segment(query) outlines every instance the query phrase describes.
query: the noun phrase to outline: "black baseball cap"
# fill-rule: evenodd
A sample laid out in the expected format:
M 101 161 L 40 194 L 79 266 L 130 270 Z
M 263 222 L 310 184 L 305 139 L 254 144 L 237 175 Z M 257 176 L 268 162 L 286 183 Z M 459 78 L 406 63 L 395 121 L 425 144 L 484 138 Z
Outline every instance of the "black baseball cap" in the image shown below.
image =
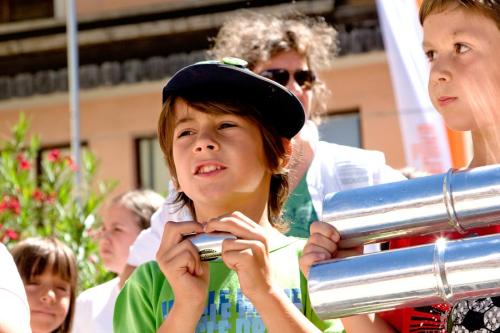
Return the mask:
M 183 68 L 174 74 L 163 88 L 162 104 L 171 96 L 184 97 L 188 100 L 192 98 L 201 99 L 220 99 L 229 97 L 237 99 L 254 106 L 264 120 L 268 121 L 277 129 L 281 136 L 290 139 L 298 133 L 305 123 L 305 113 L 302 105 L 298 98 L 286 88 L 275 82 L 252 72 L 246 68 L 246 61 L 236 58 L 227 57 L 220 61 L 202 61 Z

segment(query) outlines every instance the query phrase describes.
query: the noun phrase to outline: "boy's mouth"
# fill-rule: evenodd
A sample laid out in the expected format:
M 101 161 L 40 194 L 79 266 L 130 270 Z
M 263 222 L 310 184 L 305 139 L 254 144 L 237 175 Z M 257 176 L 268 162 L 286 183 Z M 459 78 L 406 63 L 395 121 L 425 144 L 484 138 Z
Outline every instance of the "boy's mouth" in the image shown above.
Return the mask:
M 458 99 L 457 98 L 457 97 L 446 96 L 442 96 L 438 98 L 438 104 L 442 107 L 446 106 L 451 103 Z
M 197 175 L 202 175 L 209 174 L 222 170 L 226 169 L 227 168 L 222 165 L 218 164 L 203 164 L 196 167 L 195 170 L 194 174 Z

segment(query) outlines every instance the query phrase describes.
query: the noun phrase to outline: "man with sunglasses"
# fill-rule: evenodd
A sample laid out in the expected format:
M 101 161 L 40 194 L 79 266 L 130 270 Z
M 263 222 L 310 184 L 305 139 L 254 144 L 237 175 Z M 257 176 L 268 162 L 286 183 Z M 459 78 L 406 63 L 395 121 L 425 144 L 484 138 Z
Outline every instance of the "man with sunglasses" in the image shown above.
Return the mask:
M 211 58 L 219 58 L 230 55 L 246 60 L 251 70 L 286 87 L 299 98 L 304 107 L 308 121 L 300 133 L 295 137 L 289 175 L 290 195 L 285 207 L 285 216 L 290 223 L 289 235 L 300 237 L 309 237 L 309 225 L 322 214 L 322 200 L 327 193 L 405 179 L 403 175 L 386 165 L 383 153 L 375 151 L 370 151 L 319 141 L 316 122 L 326 106 L 324 102 L 329 92 L 324 83 L 319 80 L 315 74 L 320 68 L 329 68 L 337 52 L 336 33 L 334 29 L 321 19 L 315 19 L 296 14 L 287 17 L 261 14 L 247 11 L 243 11 L 224 24 L 214 41 L 214 46 L 209 52 Z
M 290 194 L 285 207 L 285 217 L 290 227 L 287 235 L 306 238 L 309 236 L 309 225 L 321 216 L 323 198 L 328 193 L 387 182 L 403 180 L 404 176 L 385 164 L 385 158 L 382 152 L 370 151 L 319 141 L 317 126 L 314 121 L 325 106 L 324 101 L 328 92 L 326 85 L 316 77 L 315 72 L 320 68 L 329 66 L 336 53 L 336 31 L 323 21 L 300 16 L 285 18 L 245 11 L 234 17 L 223 25 L 209 54 L 209 58 L 220 59 L 230 56 L 245 60 L 249 69 L 287 87 L 302 103 L 308 120 L 299 134 L 294 137 L 292 157 L 289 165 L 289 182 Z M 150 229 L 143 230 L 130 250 L 128 273 L 141 263 L 154 259 L 163 231 L 164 224 L 168 221 L 190 219 L 183 210 L 175 211 L 169 203 L 170 198 L 165 203 L 162 208 L 153 215 Z

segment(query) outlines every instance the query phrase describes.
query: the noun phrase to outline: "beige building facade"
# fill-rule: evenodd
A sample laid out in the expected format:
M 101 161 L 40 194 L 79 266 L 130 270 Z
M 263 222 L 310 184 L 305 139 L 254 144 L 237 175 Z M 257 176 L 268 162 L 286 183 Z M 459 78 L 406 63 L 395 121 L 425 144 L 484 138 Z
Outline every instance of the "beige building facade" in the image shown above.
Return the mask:
M 97 157 L 100 162 L 98 179 L 114 179 L 120 181 L 115 193 L 138 187 L 152 187 L 165 193 L 167 176 L 158 146 L 155 141 L 157 119 L 161 109 L 161 89 L 168 79 L 166 75 L 159 78 L 129 82 L 117 81 L 88 86 L 80 91 L 80 122 L 81 140 Z M 348 134 L 359 137 L 359 145 L 363 148 L 383 151 L 389 164 L 396 168 L 403 168 L 405 164 L 397 113 L 387 60 L 383 50 L 369 50 L 340 56 L 333 67 L 319 74 L 333 93 L 327 102 L 327 119 L 344 114 L 353 115 L 357 122 L 357 133 Z M 182 1 L 135 0 L 103 1 L 80 0 L 77 4 L 81 20 L 101 27 L 81 31 L 83 42 L 91 51 L 81 45 L 83 57 L 82 66 L 92 64 L 92 55 L 96 48 L 110 49 L 115 42 L 118 48 L 123 48 L 123 42 L 146 49 L 145 44 L 162 36 L 152 36 L 146 32 L 140 33 L 148 23 L 151 29 L 163 25 L 165 35 L 181 34 L 193 30 L 216 30 L 224 16 L 229 15 L 239 1 L 195 1 L 197 6 L 185 7 Z M 9 62 L 18 67 L 15 73 L 0 67 L 0 95 L 3 81 L 9 94 L 0 99 L 0 133 L 4 137 L 21 112 L 25 113 L 31 121 L 31 132 L 40 135 L 43 148 L 68 147 L 70 142 L 70 127 L 68 93 L 64 91 L 17 96 L 12 87 L 24 65 L 12 60 L 16 56 L 29 60 L 56 51 L 61 52 L 58 33 L 39 36 L 38 42 L 29 37 L 0 41 L 0 66 L 7 66 Z M 104 26 L 104 18 L 110 22 L 139 13 L 150 15 L 156 11 L 183 11 L 187 17 L 170 18 L 166 16 L 153 22 L 119 24 Z M 345 1 L 345 7 L 331 10 L 358 11 L 358 16 L 368 15 L 374 8 L 373 1 Z M 297 1 L 295 6 L 311 15 L 322 14 L 330 1 Z M 26 29 L 26 21 L 0 23 L 0 35 L 13 35 L 14 29 Z M 251 8 L 258 10 L 278 10 L 289 3 L 276 1 L 273 6 Z M 137 38 L 117 41 L 127 28 L 130 34 L 137 33 Z M 57 26 L 61 24 L 61 18 L 45 19 L 46 24 Z M 212 6 L 212 10 L 199 14 L 203 5 Z M 126 64 L 127 58 L 120 58 L 111 64 Z M 50 68 L 50 61 L 39 61 L 44 69 Z M 61 3 L 55 0 L 52 5 L 61 12 Z M 159 49 L 152 47 L 152 55 L 156 55 Z M 42 19 L 30 20 L 42 25 Z M 47 45 L 48 41 L 53 43 L 52 49 Z M 181 30 L 177 32 L 171 32 L 176 27 Z M 193 39 L 202 40 L 197 34 Z M 31 66 L 27 72 L 35 72 Z M 186 25 L 180 28 L 183 19 Z M 101 63 L 99 69 L 106 68 Z M 114 66 L 109 66 L 111 74 Z

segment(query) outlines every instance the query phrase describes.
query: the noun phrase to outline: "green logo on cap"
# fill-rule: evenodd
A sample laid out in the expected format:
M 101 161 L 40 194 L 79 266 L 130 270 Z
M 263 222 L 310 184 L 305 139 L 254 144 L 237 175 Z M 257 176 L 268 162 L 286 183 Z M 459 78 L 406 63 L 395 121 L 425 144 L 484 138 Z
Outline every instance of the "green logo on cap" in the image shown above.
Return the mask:
M 221 59 L 223 64 L 231 65 L 243 68 L 247 68 L 248 62 L 242 59 L 234 57 L 225 57 Z

